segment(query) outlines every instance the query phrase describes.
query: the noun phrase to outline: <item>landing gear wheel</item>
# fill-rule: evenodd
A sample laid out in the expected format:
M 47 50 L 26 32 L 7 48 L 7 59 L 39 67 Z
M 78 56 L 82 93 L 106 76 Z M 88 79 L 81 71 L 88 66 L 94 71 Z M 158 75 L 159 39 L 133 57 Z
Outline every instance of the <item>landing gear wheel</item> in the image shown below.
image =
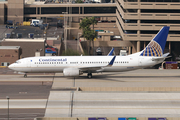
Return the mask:
M 27 74 L 24 74 L 24 78 L 28 77 L 27 76 Z
M 92 73 L 88 73 L 87 76 L 90 80 L 92 77 Z

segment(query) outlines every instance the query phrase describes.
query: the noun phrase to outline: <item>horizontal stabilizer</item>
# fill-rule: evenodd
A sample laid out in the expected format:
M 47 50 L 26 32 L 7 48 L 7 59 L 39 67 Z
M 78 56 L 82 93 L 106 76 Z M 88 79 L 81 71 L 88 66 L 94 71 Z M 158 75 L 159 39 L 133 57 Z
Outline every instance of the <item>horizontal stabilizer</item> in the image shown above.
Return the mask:
M 163 57 L 166 57 L 168 58 L 172 56 L 168 56 L 170 53 L 165 53 L 165 54 L 163 54 Z M 167 56 L 168 56 L 168 57 Z
M 165 53 L 165 55 L 164 53 L 162 57 L 160 57 L 152 58 L 153 61 L 165 60 L 166 58 L 170 58 L 172 56 L 168 56 L 169 54 L 170 53 Z

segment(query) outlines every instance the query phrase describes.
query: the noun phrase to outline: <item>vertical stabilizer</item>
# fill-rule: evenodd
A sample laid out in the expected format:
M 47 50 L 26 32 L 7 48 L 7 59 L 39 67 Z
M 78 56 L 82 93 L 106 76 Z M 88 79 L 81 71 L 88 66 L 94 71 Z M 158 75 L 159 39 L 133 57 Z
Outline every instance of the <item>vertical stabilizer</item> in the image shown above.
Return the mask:
M 156 35 L 141 53 L 140 56 L 154 56 L 159 57 L 163 55 L 163 53 L 165 46 L 167 38 L 169 32 L 169 28 L 171 27 L 167 26 L 164 26 Z

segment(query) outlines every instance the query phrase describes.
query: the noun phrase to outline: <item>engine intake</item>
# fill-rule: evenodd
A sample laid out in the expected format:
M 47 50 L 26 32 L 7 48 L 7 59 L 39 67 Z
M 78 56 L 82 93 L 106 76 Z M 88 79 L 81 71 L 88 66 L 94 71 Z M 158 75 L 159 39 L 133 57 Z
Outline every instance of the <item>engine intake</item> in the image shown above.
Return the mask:
M 65 68 L 63 71 L 63 75 L 66 76 L 74 76 L 72 77 L 77 76 L 78 76 L 82 74 L 84 74 L 77 68 Z

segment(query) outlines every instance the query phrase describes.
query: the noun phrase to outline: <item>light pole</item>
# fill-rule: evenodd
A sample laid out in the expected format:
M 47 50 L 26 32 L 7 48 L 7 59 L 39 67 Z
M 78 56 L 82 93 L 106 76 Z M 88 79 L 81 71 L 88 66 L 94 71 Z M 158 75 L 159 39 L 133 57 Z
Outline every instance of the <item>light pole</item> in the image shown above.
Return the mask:
M 65 14 L 68 14 L 68 12 L 62 12 L 63 15 L 64 13 L 64 37 L 65 49 L 66 52 L 67 48 L 67 42 L 66 44 L 67 40 L 67 23 Z
M 6 96 L 6 98 L 8 101 L 8 120 L 9 120 L 9 98 L 10 100 L 9 96 Z

